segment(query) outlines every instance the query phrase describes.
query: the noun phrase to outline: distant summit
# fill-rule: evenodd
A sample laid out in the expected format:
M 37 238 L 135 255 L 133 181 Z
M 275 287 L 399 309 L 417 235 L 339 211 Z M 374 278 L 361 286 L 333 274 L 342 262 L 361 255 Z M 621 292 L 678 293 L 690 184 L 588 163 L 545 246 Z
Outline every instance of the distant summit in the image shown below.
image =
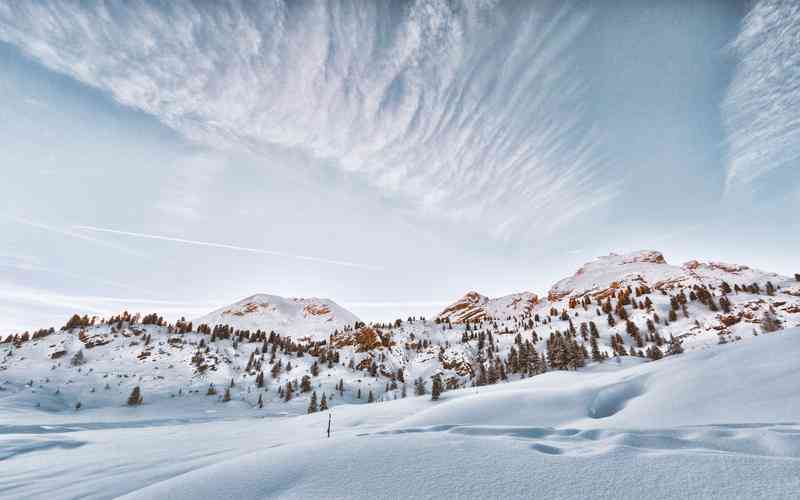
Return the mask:
M 254 331 L 261 330 L 266 332 L 275 331 L 285 336 L 297 338 L 325 339 L 337 329 L 341 330 L 346 325 L 353 325 L 359 318 L 330 299 L 318 298 L 288 298 L 266 294 L 255 294 L 228 306 L 221 308 L 193 321 L 197 325 L 205 323 L 212 327 L 218 325 L 228 325 L 237 329 Z

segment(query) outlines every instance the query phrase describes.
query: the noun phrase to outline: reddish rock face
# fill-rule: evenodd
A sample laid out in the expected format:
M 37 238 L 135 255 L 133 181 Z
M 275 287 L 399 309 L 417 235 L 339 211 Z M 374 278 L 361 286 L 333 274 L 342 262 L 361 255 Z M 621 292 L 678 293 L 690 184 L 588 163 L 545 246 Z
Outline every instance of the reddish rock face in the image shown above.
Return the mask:
M 548 301 L 551 302 L 556 302 L 568 296 L 568 295 L 573 292 L 570 290 L 568 291 L 559 291 L 561 292 L 550 291 L 548 294 Z
M 711 269 L 715 269 L 735 274 L 751 269 L 748 266 L 718 262 L 713 262 L 703 263 L 696 260 L 692 260 L 683 264 L 682 267 L 687 270 L 695 270 L 704 266 Z
M 454 322 L 458 323 L 466 321 L 474 321 L 486 318 L 488 314 L 481 306 L 487 302 L 488 298 L 474 291 L 470 291 L 464 295 L 461 299 L 444 309 L 438 316 L 441 319 L 449 319 Z
M 367 352 L 373 349 L 395 344 L 390 339 L 386 346 L 378 331 L 371 327 L 365 326 L 353 332 L 341 333 L 332 337 L 332 344 L 334 348 L 339 348 L 351 346 L 355 348 L 356 352 Z
M 733 315 L 726 315 L 719 318 L 722 323 L 726 326 L 731 326 L 739 322 L 741 319 L 740 317 Z
M 271 305 L 268 303 L 259 303 L 252 302 L 245 304 L 239 309 L 228 309 L 223 313 L 237 316 L 243 316 L 247 314 L 253 313 L 263 308 L 267 308 Z
M 320 316 L 325 315 L 330 313 L 331 311 L 329 307 L 325 305 L 309 304 L 304 307 L 304 313 L 308 315 L 316 316 Z

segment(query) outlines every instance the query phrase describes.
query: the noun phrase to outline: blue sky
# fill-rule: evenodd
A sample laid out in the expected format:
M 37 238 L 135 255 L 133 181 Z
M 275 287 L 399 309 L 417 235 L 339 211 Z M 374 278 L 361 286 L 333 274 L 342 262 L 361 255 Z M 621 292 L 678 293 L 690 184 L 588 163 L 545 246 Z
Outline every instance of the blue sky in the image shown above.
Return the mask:
M 492 296 L 524 290 L 540 292 L 597 255 L 643 248 L 661 249 L 672 263 L 695 258 L 738 262 L 788 274 L 798 271 L 800 191 L 796 115 L 800 74 L 797 12 L 792 2 L 620 2 L 600 10 L 595 2 L 337 3 L 81 3 L 0 1 L 0 232 L 0 331 L 59 324 L 73 311 L 107 313 L 126 308 L 192 316 L 253 293 L 330 297 L 368 320 L 435 311 L 471 288 Z

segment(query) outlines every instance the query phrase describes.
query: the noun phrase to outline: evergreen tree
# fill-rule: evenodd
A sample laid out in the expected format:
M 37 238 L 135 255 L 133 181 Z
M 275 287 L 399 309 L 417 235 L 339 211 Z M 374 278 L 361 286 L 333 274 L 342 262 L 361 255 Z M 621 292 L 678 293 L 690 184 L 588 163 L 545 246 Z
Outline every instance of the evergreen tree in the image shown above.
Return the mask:
M 133 389 L 127 401 L 128 406 L 132 406 L 141 405 L 143 402 L 143 398 L 141 394 L 140 387 L 136 385 Z
M 590 333 L 591 337 L 595 338 L 599 338 L 599 333 L 596 324 L 592 321 L 589 322 Z
M 308 412 L 309 414 L 314 413 L 318 411 L 317 398 L 316 391 L 313 391 L 311 396 L 310 401 L 308 408 Z
M 326 395 L 323 391 L 322 397 L 320 403 L 319 410 L 322 411 L 328 410 L 328 405 Z
M 682 345 L 681 339 L 676 338 L 671 335 L 669 344 L 668 353 L 669 355 L 680 354 L 684 352 Z
M 431 400 L 435 401 L 438 400 L 443 389 L 443 385 L 441 375 L 437 373 L 433 378 L 432 388 L 431 393 Z
M 767 333 L 774 332 L 781 329 L 781 324 L 780 322 L 771 311 L 765 311 L 762 316 L 761 321 L 761 328 L 763 332 Z
M 293 393 L 293 388 L 291 382 L 292 381 L 287 381 L 284 392 L 284 399 L 287 403 L 288 402 L 292 399 Z
M 670 309 L 668 316 L 668 318 L 670 322 L 674 322 L 677 321 L 677 314 L 675 310 L 674 309 Z
M 421 377 L 415 380 L 415 395 L 419 396 L 424 395 L 428 392 L 426 388 L 424 379 Z
M 76 354 L 72 357 L 71 361 L 71 365 L 74 366 L 79 366 L 84 364 L 85 362 L 85 358 L 82 350 L 78 350 Z
M 591 345 L 591 359 L 596 362 L 600 362 L 604 359 L 599 349 L 598 343 L 596 337 L 591 337 L 590 343 Z

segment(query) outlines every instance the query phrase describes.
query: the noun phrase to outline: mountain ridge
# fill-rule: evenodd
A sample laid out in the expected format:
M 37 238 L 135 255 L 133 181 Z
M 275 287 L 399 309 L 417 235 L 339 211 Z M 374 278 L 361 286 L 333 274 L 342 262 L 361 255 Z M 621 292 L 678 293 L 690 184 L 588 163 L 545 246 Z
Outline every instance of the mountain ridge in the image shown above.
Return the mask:
M 146 401 L 166 401 L 178 397 L 193 397 L 201 407 L 210 409 L 230 398 L 251 407 L 275 407 L 303 414 L 314 391 L 326 395 L 329 405 L 370 402 L 401 397 L 439 378 L 445 389 L 494 384 L 556 370 L 576 370 L 588 364 L 623 358 L 632 362 L 655 361 L 662 357 L 800 326 L 800 281 L 734 264 L 691 261 L 680 266 L 670 265 L 658 251 L 641 251 L 622 255 L 612 254 L 582 265 L 572 276 L 556 282 L 544 299 L 528 291 L 492 299 L 472 291 L 431 319 L 418 317 L 366 324 L 330 299 L 281 297 L 267 294 L 255 294 L 194 320 L 169 323 L 157 315 L 120 315 L 104 319 L 75 316 L 63 327 L 0 337 L 0 371 L 7 380 L 4 396 L 37 404 L 51 411 L 65 411 L 79 402 L 85 408 L 123 404 L 134 387 L 140 387 Z

